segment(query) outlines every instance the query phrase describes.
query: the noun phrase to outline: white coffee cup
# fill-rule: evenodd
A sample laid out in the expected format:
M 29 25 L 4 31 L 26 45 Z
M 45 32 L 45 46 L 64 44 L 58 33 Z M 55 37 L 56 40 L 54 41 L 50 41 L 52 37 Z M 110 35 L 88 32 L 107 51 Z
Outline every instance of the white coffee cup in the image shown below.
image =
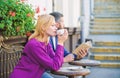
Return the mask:
M 57 31 L 57 36 L 59 34 L 60 35 L 64 34 L 64 29 L 60 29 L 58 30 Z

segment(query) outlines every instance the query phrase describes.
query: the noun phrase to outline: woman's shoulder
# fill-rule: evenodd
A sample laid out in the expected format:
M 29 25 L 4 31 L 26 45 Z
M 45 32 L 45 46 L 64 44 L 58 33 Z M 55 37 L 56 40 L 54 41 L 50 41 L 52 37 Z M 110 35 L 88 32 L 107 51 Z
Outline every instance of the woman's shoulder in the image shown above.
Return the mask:
M 35 38 L 33 38 L 29 40 L 28 43 L 29 44 L 36 44 L 37 42 Z
M 39 41 L 34 38 L 32 39 L 30 39 L 27 44 L 28 44 L 32 46 L 43 46 L 44 44 L 44 43 Z

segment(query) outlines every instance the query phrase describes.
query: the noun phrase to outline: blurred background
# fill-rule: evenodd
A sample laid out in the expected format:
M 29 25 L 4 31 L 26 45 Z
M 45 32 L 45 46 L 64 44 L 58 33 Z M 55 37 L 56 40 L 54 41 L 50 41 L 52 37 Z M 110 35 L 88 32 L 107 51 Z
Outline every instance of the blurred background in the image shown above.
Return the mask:
M 65 43 L 65 47 L 71 52 L 80 44 L 88 40 L 91 40 L 92 42 L 93 47 L 89 50 L 89 54 L 84 58 L 88 59 L 101 61 L 101 62 L 100 66 L 96 67 L 88 67 L 91 71 L 91 73 L 85 77 L 90 78 L 120 78 L 120 0 L 19 0 L 22 2 L 31 6 L 32 6 L 33 11 L 35 12 L 34 18 L 35 22 L 38 16 L 39 15 L 48 13 L 46 14 L 48 14 L 52 12 L 57 11 L 63 14 L 64 16 L 65 24 L 65 28 L 67 28 L 69 33 L 69 37 L 67 41 Z M 21 56 L 20 52 L 21 50 L 22 49 L 14 50 L 18 53 L 14 54 L 9 54 L 9 50 L 5 51 L 2 50 L 2 47 L 0 47 L 1 48 L 0 51 L 0 66 L 1 72 L 0 70 L 1 75 L 0 78 L 8 78 L 9 73 L 13 70 L 11 66 L 15 67 L 13 62 Z M 26 40 L 25 37 L 22 36 L 22 38 L 9 39 L 2 40 L 6 43 L 11 45 L 12 44 L 13 46 L 17 44 L 24 44 Z M 56 76 L 54 77 L 57 78 L 68 78 L 66 77 Z M 6 61 L 12 61 L 11 63 Z M 13 65 L 10 64 L 12 63 Z M 19 39 L 19 43 L 18 41 Z M 8 70 L 7 68 L 8 66 Z

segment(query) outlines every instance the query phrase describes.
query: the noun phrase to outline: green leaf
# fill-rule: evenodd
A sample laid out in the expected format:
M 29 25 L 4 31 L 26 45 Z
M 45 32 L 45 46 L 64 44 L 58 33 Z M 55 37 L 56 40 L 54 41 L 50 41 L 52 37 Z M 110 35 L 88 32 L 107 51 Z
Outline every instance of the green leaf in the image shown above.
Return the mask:
M 0 25 L 0 29 L 3 29 L 5 25 L 3 24 L 5 23 L 1 23 Z

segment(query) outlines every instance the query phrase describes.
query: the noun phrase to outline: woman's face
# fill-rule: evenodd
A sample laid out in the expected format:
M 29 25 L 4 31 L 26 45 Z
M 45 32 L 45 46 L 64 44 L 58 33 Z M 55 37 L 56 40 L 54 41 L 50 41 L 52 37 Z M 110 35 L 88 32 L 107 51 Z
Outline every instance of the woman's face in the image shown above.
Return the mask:
M 48 28 L 47 27 L 46 33 L 50 36 L 56 36 L 57 27 L 55 25 L 55 20 L 52 25 Z

